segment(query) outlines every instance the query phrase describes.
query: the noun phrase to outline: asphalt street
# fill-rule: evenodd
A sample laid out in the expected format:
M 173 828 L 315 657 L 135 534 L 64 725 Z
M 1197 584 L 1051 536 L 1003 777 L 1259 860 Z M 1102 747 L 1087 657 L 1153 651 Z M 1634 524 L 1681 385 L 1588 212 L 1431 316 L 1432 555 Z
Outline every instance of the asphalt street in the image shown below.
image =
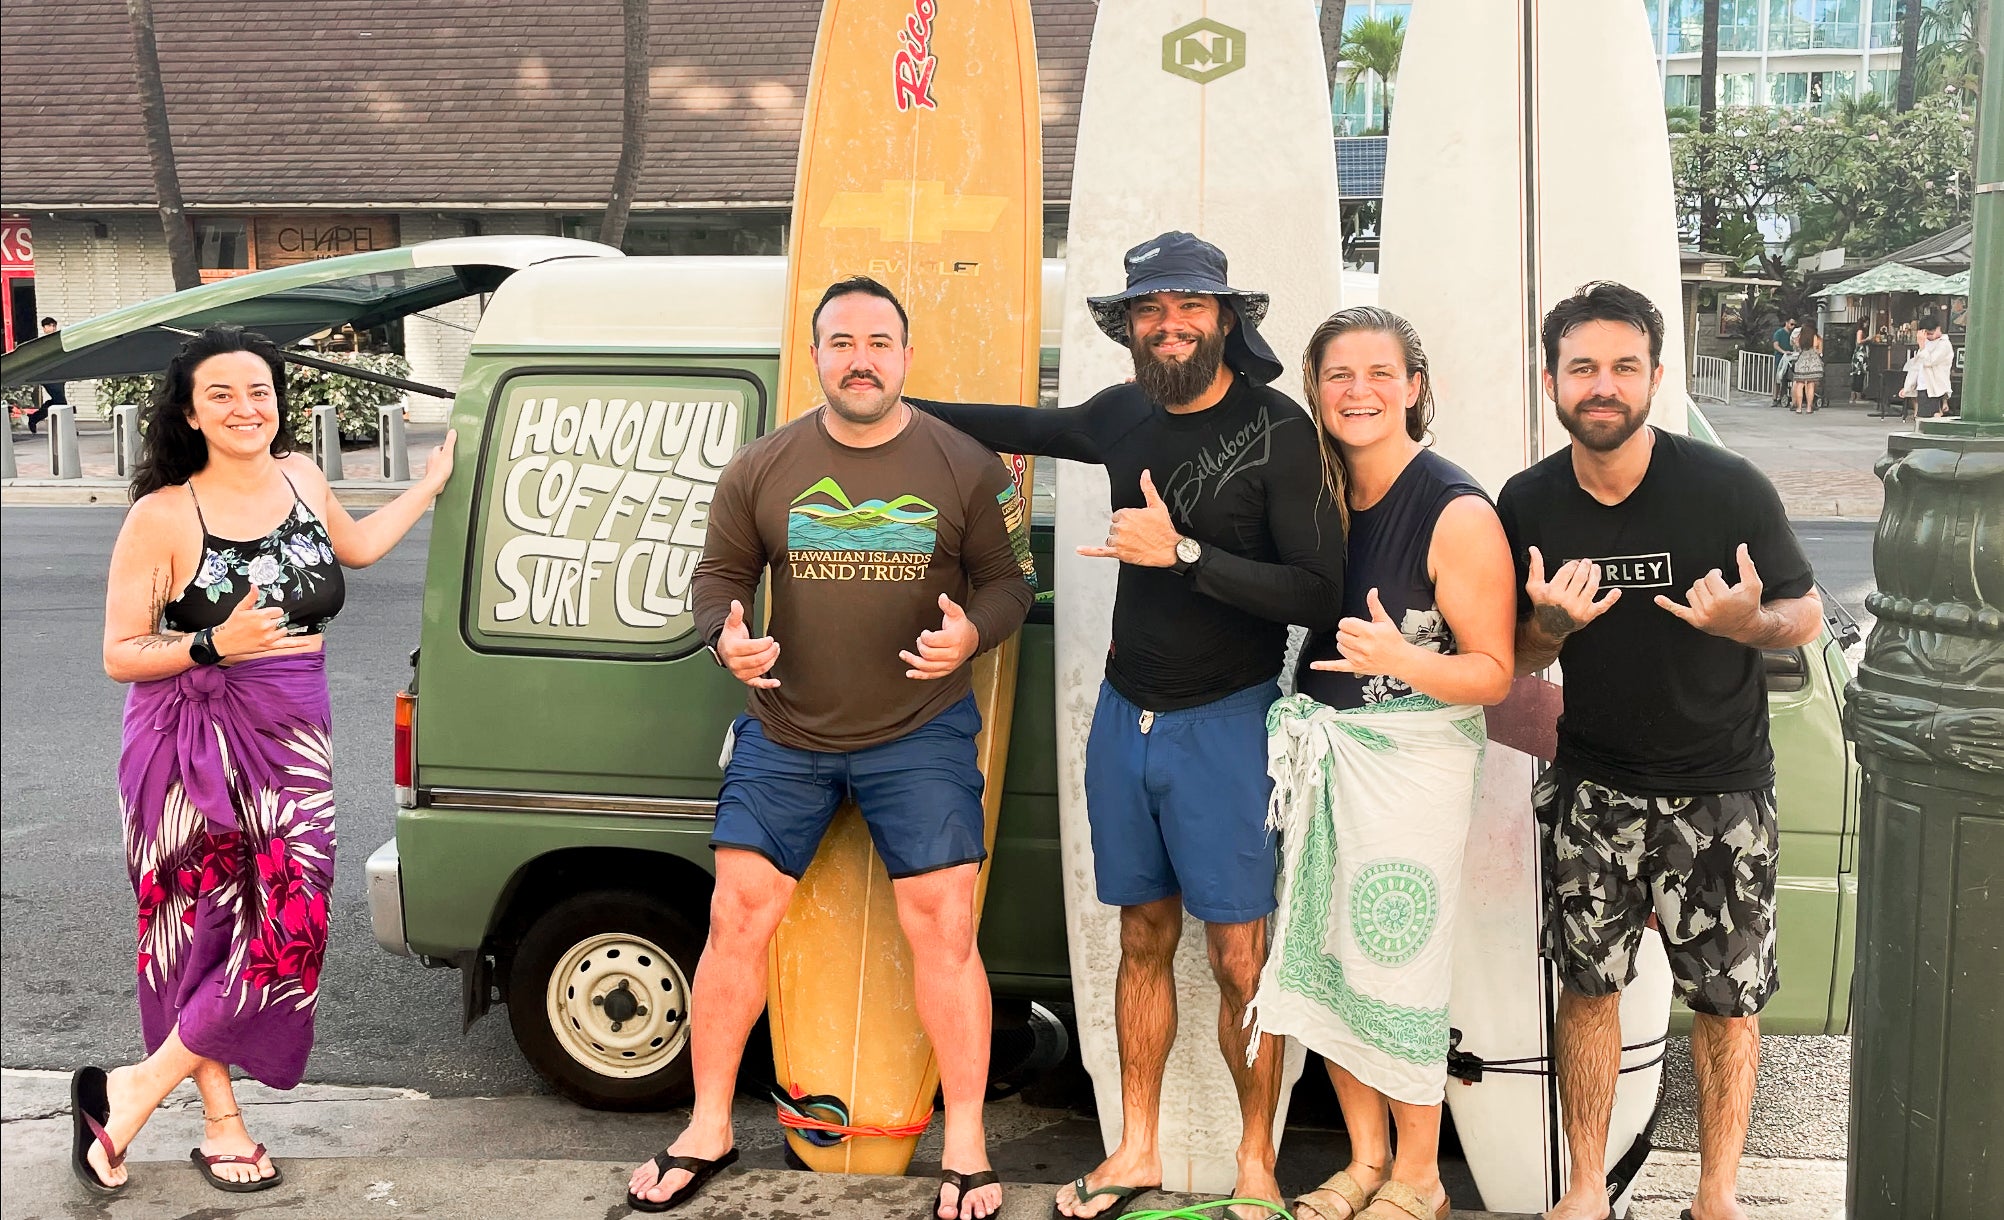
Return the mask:
M 101 672 L 100 643 L 106 560 L 122 514 L 116 509 L 15 507 L 0 510 L 0 911 L 0 1063 L 9 1068 L 68 1069 L 81 1062 L 126 1062 L 141 1052 L 132 993 L 132 900 L 121 847 L 115 779 L 123 691 Z M 372 940 L 363 889 L 362 860 L 394 831 L 389 781 L 391 697 L 406 677 L 408 650 L 417 643 L 428 518 L 397 551 L 372 568 L 350 573 L 347 605 L 328 643 L 336 738 L 336 785 L 341 837 L 330 952 L 321 990 L 319 1035 L 308 1077 L 322 1083 L 408 1087 L 442 1097 L 506 1096 L 544 1091 L 511 1042 L 504 1013 L 492 1014 L 461 1035 L 458 976 L 383 953 Z M 1772 1156 L 1835 1157 L 1843 1155 L 1843 1093 L 1848 1039 L 1770 1038 L 1750 1152 Z M 1870 581 L 1870 522 L 1811 522 L 1798 528 L 1825 588 L 1861 618 Z M 1659 1143 L 1689 1148 L 1688 1053 L 1673 1054 Z M 1035 1091 L 1037 1104 L 1090 1112 L 1090 1092 L 1074 1072 Z M 1325 1084 L 1296 1101 L 1297 1121 L 1335 1120 Z

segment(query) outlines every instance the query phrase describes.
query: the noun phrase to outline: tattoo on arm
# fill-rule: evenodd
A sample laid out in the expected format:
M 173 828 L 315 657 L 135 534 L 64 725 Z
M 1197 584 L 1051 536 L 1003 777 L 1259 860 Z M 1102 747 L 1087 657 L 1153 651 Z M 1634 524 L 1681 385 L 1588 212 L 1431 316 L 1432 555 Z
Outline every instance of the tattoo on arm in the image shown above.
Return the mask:
M 1561 641 L 1579 628 L 1579 624 L 1563 607 L 1552 604 L 1539 604 L 1534 609 L 1533 618 L 1538 630 L 1554 642 Z
M 186 634 L 165 631 L 163 623 L 165 609 L 170 600 L 169 595 L 169 574 L 156 572 L 153 591 L 150 598 L 148 621 L 156 628 L 154 632 L 130 641 L 142 651 L 146 651 L 177 646 L 186 639 Z

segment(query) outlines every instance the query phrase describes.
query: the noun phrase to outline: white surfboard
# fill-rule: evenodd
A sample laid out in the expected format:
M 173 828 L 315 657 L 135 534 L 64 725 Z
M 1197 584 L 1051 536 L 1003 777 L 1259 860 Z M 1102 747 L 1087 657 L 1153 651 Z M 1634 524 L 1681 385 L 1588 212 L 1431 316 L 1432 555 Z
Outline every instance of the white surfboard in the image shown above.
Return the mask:
M 1589 280 L 1614 279 L 1647 293 L 1665 316 L 1664 377 L 1650 420 L 1669 431 L 1685 431 L 1684 339 L 1668 139 L 1643 6 L 1633 0 L 1428 0 L 1414 7 L 1395 92 L 1385 190 L 1380 299 L 1415 324 L 1427 346 L 1440 408 L 1434 427 L 1439 450 L 1496 492 L 1513 473 L 1567 442 L 1540 385 L 1539 325 L 1545 310 Z M 1450 1014 L 1463 1052 L 1519 1070 L 1549 1065 L 1556 984 L 1536 957 L 1541 912 L 1537 840 L 1528 799 L 1537 766 L 1530 756 L 1491 740 L 1467 850 Z M 1564 1191 L 1566 1159 L 1555 1080 L 1547 1070 L 1531 1075 L 1488 1072 L 1479 1084 L 1450 1080 L 1447 1096 L 1463 1148 L 1487 1209 L 1542 1212 Z M 1625 1053 L 1607 1159 L 1620 1215 L 1656 1109 L 1671 979 L 1659 940 L 1648 935 L 1638 975 L 1621 1004 Z
M 1272 307 L 1260 330 L 1289 369 L 1275 384 L 1299 399 L 1300 379 L 1291 369 L 1313 328 L 1339 305 L 1341 278 L 1338 206 L 1330 111 L 1312 4 L 1257 0 L 1102 0 L 1098 8 L 1078 128 L 1067 257 L 1060 399 L 1074 404 L 1133 375 L 1130 355 L 1097 330 L 1084 299 L 1124 287 L 1123 253 L 1139 242 L 1170 229 L 1195 232 L 1227 253 L 1232 285 L 1271 293 Z M 1102 468 L 1060 462 L 1055 544 L 1061 825 L 1072 975 L 1084 1064 L 1093 1078 L 1105 1145 L 1114 1148 L 1121 1129 L 1121 1093 L 1113 1014 L 1118 951 L 1118 909 L 1097 902 L 1084 788 L 1084 748 L 1105 666 L 1117 569 L 1111 561 L 1080 558 L 1074 548 L 1103 541 L 1110 509 L 1107 476 Z M 1176 961 L 1179 1029 L 1164 1083 L 1160 1135 L 1167 1187 L 1220 1194 L 1233 1186 L 1241 1120 L 1216 1035 L 1217 991 L 1211 979 L 1202 924 L 1188 920 Z M 1290 1090 L 1305 1054 L 1290 1042 L 1285 1079 Z M 1284 1088 L 1276 1128 L 1284 1126 L 1288 1091 Z

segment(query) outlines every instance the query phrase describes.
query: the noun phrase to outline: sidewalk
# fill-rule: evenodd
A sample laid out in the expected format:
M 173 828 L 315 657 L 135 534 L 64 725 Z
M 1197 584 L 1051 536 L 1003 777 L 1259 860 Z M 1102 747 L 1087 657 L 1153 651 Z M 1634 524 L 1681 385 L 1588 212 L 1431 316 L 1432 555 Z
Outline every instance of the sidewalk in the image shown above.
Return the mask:
M 174 1095 L 134 1144 L 132 1185 L 123 1198 L 102 1207 L 69 1177 L 67 1079 L 63 1073 L 9 1070 L 0 1075 L 0 1220 L 56 1220 L 80 1215 L 213 1218 L 269 1210 L 303 1218 L 432 1217 L 447 1220 L 514 1218 L 608 1220 L 626 1214 L 623 1185 L 632 1168 L 674 1133 L 682 1114 L 628 1115 L 587 1111 L 550 1096 L 432 1099 L 411 1091 L 306 1085 L 283 1094 L 248 1083 L 237 1086 L 252 1129 L 273 1149 L 288 1178 L 283 1186 L 252 1196 L 224 1194 L 205 1185 L 187 1160 L 187 1150 L 202 1138 L 198 1099 L 188 1085 Z M 788 1169 L 770 1106 L 740 1099 L 736 1112 L 742 1161 L 684 1212 L 692 1220 L 768 1220 L 779 1217 L 856 1220 L 925 1215 L 939 1155 L 938 1125 L 920 1144 L 912 1176 L 898 1178 L 816 1175 Z M 1007 1182 L 1002 1220 L 1046 1220 L 1056 1186 L 1077 1172 L 1076 1150 L 1097 1144 L 1097 1126 L 1067 1111 L 1030 1106 L 1014 1098 L 988 1107 L 995 1164 Z M 1748 1158 L 1741 1171 L 1741 1198 L 1754 1220 L 1832 1220 L 1841 1210 L 1845 1170 L 1842 1161 Z M 1630 1215 L 1635 1220 L 1674 1220 L 1688 1203 L 1698 1178 L 1695 1154 L 1658 1151 L 1645 1168 Z M 1283 1183 L 1298 1189 L 1318 1179 L 1341 1150 L 1340 1135 L 1289 1129 L 1281 1164 Z M 1143 1206 L 1170 1207 L 1198 1201 L 1188 1196 L 1151 1195 Z M 1448 1185 L 1458 1200 L 1474 1197 L 1464 1176 Z M 1456 1207 L 1463 1220 L 1514 1220 Z
M 1804 417 L 1770 405 L 1768 398 L 1734 391 L 1734 402 L 1698 404 L 1724 444 L 1747 457 L 1773 481 L 1791 520 L 1825 519 L 1878 520 L 1883 503 L 1883 489 L 1873 465 L 1887 452 L 1886 438 L 1909 427 L 1900 418 L 1877 418 L 1874 404 L 1836 405 Z

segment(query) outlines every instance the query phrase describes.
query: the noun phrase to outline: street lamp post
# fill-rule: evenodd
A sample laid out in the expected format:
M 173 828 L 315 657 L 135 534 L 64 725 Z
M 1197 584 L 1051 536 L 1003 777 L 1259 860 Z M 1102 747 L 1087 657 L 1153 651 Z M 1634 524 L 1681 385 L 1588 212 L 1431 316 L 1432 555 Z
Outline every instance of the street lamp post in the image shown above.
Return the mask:
M 1919 421 L 1918 432 L 1894 435 L 1879 466 L 1887 494 L 1874 545 L 1875 589 L 1866 604 L 1877 618 L 1845 714 L 1863 772 L 1847 1206 L 1850 1220 L 1989 1220 L 2004 1201 L 2004 907 L 2004 66 L 2004 1 L 1989 5 L 1991 58 L 1983 84 L 1962 418 Z

